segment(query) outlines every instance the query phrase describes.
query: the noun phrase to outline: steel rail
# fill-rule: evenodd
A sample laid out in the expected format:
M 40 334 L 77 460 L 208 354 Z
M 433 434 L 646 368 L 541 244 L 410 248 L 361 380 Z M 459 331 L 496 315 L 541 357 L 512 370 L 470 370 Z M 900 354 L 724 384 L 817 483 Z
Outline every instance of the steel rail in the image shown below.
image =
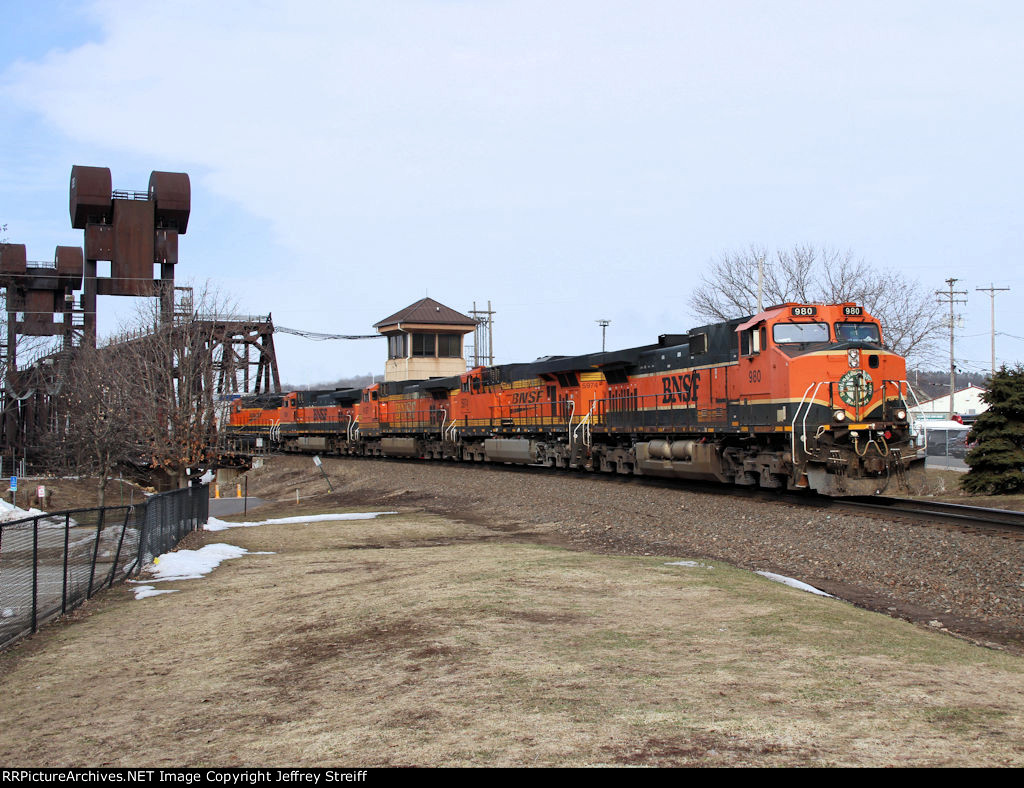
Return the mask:
M 928 518 L 961 524 L 972 524 L 1008 528 L 1024 531 L 1024 512 L 917 499 L 881 497 L 854 497 L 833 499 L 833 505 L 872 511 L 889 515 L 906 515 L 921 518 Z

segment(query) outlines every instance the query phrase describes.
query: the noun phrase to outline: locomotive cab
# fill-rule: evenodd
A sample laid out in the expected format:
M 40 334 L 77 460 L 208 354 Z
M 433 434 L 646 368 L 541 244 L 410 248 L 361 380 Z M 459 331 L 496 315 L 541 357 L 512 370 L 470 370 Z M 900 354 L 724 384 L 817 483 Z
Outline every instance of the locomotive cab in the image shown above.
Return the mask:
M 908 418 L 910 392 L 904 359 L 884 347 L 880 325 L 859 305 L 848 303 L 833 305 L 780 305 L 747 322 L 759 321 L 762 325 L 739 330 L 765 330 L 760 338 L 761 348 L 767 344 L 772 363 L 761 366 L 770 377 L 769 391 L 788 391 L 788 402 L 777 409 L 776 422 L 790 433 L 790 448 L 797 486 L 807 486 L 830 495 L 872 494 L 886 488 L 894 477 L 905 483 L 907 471 L 923 468 L 923 458 L 913 441 Z

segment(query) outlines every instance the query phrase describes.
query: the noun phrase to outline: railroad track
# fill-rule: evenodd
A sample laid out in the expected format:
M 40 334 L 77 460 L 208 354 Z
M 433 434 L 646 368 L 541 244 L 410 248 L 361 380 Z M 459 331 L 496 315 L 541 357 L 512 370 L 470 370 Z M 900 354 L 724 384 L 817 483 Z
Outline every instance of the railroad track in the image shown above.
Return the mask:
M 501 465 L 502 472 L 562 476 L 568 475 L 607 483 L 677 489 L 693 493 L 744 497 L 799 506 L 848 509 L 862 513 L 956 527 L 963 529 L 1012 536 L 1024 540 L 1024 512 L 916 499 L 879 496 L 835 498 L 810 493 L 769 490 L 756 487 L 749 488 L 691 480 L 629 475 L 591 473 L 576 469 L 553 468 L 537 465 Z M 493 467 L 491 463 L 469 463 L 450 460 L 434 460 L 431 464 L 468 469 Z M 401 458 L 366 458 L 371 460 L 422 465 L 420 460 Z
M 881 497 L 857 497 L 834 499 L 831 505 L 839 507 L 879 513 L 888 516 L 897 516 L 964 526 L 973 526 L 1014 534 L 1024 539 L 1024 512 L 914 499 Z

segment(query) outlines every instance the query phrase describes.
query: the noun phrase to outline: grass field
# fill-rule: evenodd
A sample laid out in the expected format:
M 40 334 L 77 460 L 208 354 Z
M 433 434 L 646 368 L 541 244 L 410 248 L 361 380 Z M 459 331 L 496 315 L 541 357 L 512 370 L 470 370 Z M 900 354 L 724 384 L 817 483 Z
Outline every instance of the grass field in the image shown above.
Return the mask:
M 529 534 L 504 532 L 413 511 L 374 520 L 264 526 L 203 534 L 206 543 L 225 542 L 272 555 L 249 555 L 225 563 L 204 579 L 166 584 L 179 592 L 137 601 L 126 588 L 106 593 L 71 625 L 55 625 L 0 657 L 0 762 L 11 766 L 132 765 L 549 765 L 857 765 L 1024 765 L 1024 659 L 977 647 L 839 602 L 803 593 L 718 563 L 691 567 L 665 565 L 686 556 L 622 557 L 573 552 L 543 543 L 543 525 Z

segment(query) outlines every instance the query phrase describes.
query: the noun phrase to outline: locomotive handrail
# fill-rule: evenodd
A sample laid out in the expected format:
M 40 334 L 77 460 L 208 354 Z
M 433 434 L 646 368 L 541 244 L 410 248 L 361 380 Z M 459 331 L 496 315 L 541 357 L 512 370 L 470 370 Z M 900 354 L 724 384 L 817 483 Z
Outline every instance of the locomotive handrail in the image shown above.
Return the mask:
M 796 461 L 796 428 L 795 426 L 801 410 L 807 401 L 807 407 L 805 411 L 802 426 L 801 443 L 803 447 L 805 456 L 807 454 L 806 439 L 806 422 L 814 396 L 816 395 L 818 390 L 825 381 L 818 381 L 817 383 L 813 382 L 806 389 L 794 413 L 793 419 L 791 423 L 791 441 L 793 460 Z M 810 402 L 808 402 L 808 395 L 811 391 L 814 386 L 814 391 L 810 398 Z
M 596 400 L 592 404 L 590 409 L 577 426 L 572 432 L 572 439 L 575 444 L 578 433 L 582 430 L 583 434 L 582 438 L 584 446 L 592 446 L 592 441 L 590 425 L 590 420 L 596 404 Z
M 796 462 L 797 455 L 796 448 L 796 422 L 799 417 L 800 411 L 807 397 L 815 383 L 809 384 L 795 410 L 791 425 L 791 446 L 793 461 Z
M 801 441 L 805 454 L 808 453 L 806 444 L 807 426 L 807 420 L 818 390 L 821 386 L 826 384 L 828 381 L 819 381 L 813 391 L 805 409 L 802 424 Z

